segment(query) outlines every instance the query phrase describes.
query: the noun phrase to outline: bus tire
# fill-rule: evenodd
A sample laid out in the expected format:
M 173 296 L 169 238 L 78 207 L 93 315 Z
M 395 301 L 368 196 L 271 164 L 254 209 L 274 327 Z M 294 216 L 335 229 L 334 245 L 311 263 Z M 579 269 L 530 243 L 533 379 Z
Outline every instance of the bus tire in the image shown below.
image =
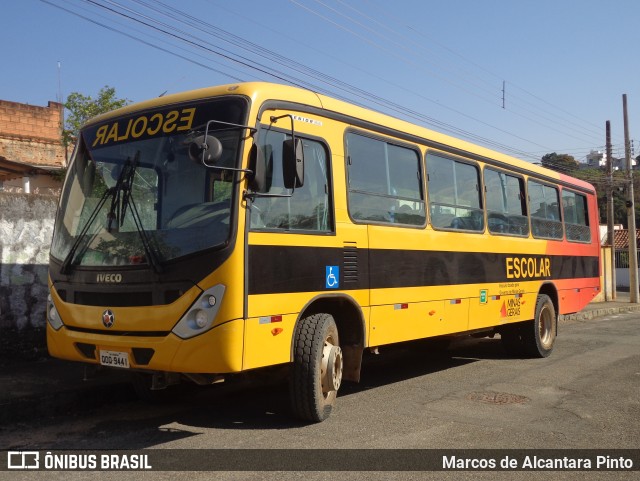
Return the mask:
M 550 297 L 544 294 L 540 294 L 537 299 L 534 319 L 528 323 L 527 327 L 522 332 L 522 340 L 525 350 L 530 356 L 544 358 L 549 356 L 553 349 L 557 333 L 557 316 L 555 307 Z
M 293 370 L 290 385 L 291 402 L 294 415 L 302 420 L 314 422 L 320 422 L 329 417 L 335 405 L 337 393 L 342 379 L 343 365 L 343 358 L 339 343 L 338 330 L 332 315 L 320 313 L 303 318 L 298 327 L 294 343 L 294 349 Z

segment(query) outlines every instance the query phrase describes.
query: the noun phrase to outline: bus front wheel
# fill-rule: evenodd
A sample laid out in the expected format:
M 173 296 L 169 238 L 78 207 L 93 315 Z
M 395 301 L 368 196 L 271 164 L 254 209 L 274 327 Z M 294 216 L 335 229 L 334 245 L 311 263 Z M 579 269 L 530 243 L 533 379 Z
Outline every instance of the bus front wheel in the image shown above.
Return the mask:
M 557 316 L 555 307 L 550 297 L 544 294 L 540 294 L 537 299 L 535 313 L 535 317 L 522 332 L 522 338 L 523 346 L 527 353 L 533 357 L 548 357 L 551 353 L 553 349 L 557 333 Z
M 293 412 L 295 416 L 306 421 L 319 422 L 329 417 L 335 405 L 337 393 L 341 383 L 343 368 L 343 358 L 339 343 L 338 331 L 335 321 L 331 315 L 324 313 L 307 316 L 301 320 L 295 338 L 294 347 L 293 371 L 290 383 L 290 390 Z

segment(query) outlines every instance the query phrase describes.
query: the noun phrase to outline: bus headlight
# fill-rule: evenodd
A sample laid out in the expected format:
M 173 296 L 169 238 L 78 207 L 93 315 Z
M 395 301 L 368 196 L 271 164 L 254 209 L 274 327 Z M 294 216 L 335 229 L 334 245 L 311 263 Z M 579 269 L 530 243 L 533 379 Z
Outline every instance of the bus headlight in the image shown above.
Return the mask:
M 214 322 L 225 291 L 225 285 L 219 284 L 202 293 L 187 312 L 175 326 L 172 331 L 174 334 L 183 339 L 187 339 L 203 333 L 211 329 Z
M 195 322 L 197 327 L 201 329 L 205 327 L 206 326 L 208 322 L 208 318 L 207 313 L 203 310 L 199 310 L 195 312 Z
M 57 331 L 64 325 L 57 310 L 53 302 L 50 293 L 47 299 L 47 319 L 52 328 Z

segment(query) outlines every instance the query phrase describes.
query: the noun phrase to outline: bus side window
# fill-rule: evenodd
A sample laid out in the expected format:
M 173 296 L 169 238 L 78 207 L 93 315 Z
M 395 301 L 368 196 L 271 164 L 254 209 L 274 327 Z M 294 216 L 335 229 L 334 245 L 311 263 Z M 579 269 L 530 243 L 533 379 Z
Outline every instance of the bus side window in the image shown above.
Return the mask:
M 486 203 L 489 231 L 494 234 L 500 234 L 522 236 L 529 236 L 529 226 L 526 209 L 524 181 L 522 178 L 492 169 L 486 168 L 484 172 Z
M 349 214 L 356 221 L 422 226 L 426 221 L 425 207 L 422 183 L 420 155 L 418 151 L 408 147 L 392 144 L 383 140 L 349 132 L 346 138 L 347 144 L 348 194 Z
M 562 198 L 563 210 L 567 240 L 575 242 L 591 242 L 591 237 L 586 196 L 564 189 L 562 190 Z
M 437 229 L 448 229 L 474 231 L 479 232 L 484 231 L 484 215 L 480 193 L 480 178 L 477 166 L 438 155 L 431 153 L 427 154 L 428 194 L 432 226 Z
M 303 231 L 312 232 L 333 232 L 333 222 L 331 213 L 328 159 L 327 150 L 322 143 L 307 139 L 302 139 L 305 157 L 304 186 L 294 188 L 291 196 L 280 197 L 256 196 L 252 204 L 251 219 L 251 230 Z M 259 148 L 264 150 L 266 161 L 268 194 L 284 195 L 292 192 L 284 186 L 282 166 L 282 142 L 291 136 L 284 133 L 265 129 L 260 132 Z
M 532 233 L 534 237 L 549 239 L 562 239 L 563 235 L 563 228 L 560 216 L 559 201 L 558 190 L 554 187 L 549 186 L 529 179 L 528 185 L 529 195 L 529 210 L 531 214 Z

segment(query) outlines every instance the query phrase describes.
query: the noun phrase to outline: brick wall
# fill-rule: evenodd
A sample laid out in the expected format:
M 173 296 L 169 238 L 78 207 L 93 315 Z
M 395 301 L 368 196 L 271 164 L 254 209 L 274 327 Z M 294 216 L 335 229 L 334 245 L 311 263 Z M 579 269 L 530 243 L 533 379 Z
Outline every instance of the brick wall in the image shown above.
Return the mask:
M 65 157 L 64 148 L 61 143 L 62 114 L 63 110 L 62 104 L 54 102 L 49 102 L 47 107 L 35 106 L 2 100 L 0 100 L 0 155 L 8 160 L 36 165 L 59 166 L 64 165 Z

